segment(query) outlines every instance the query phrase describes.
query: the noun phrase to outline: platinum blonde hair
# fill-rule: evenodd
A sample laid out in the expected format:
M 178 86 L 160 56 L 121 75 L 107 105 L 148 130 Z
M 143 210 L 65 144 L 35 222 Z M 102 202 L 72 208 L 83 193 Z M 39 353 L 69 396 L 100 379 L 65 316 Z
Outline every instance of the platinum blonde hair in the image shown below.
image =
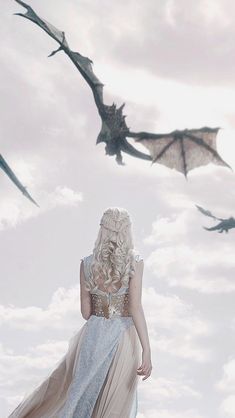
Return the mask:
M 97 238 L 94 245 L 90 267 L 90 273 L 86 283 L 87 290 L 92 290 L 98 287 L 97 279 L 100 278 L 104 279 L 103 285 L 106 289 L 110 285 L 116 291 L 117 289 L 116 284 L 121 282 L 122 286 L 128 286 L 129 278 L 133 276 L 135 269 L 135 259 L 136 251 L 134 248 L 131 224 L 132 224 L 129 214 L 125 209 L 117 207 L 109 207 L 104 212 L 101 219 Z

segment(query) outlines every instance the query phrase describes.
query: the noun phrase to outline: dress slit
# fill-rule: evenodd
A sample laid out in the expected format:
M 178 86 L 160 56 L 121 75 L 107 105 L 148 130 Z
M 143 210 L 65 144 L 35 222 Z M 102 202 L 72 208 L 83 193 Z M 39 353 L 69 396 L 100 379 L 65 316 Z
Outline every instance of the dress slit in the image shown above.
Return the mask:
M 140 345 L 134 324 L 125 330 L 120 340 L 117 349 L 110 367 L 96 402 L 91 418 L 135 418 L 137 414 L 138 404 L 138 396 L 137 391 L 139 375 L 137 375 L 137 369 L 140 364 Z

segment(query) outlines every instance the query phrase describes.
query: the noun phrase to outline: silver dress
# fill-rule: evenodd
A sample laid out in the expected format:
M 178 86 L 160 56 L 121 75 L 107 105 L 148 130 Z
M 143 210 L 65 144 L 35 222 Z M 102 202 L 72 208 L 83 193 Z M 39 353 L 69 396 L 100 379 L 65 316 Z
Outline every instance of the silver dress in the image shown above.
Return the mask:
M 138 380 L 137 369 L 140 365 L 140 344 L 132 317 L 128 310 L 128 287 L 121 287 L 117 292 L 105 292 L 99 289 L 90 291 L 91 297 L 92 312 L 90 317 L 79 331 L 73 337 L 70 341 L 68 351 L 56 368 L 38 388 L 27 397 L 21 403 L 8 418 L 136 418 L 138 406 L 137 386 Z M 89 271 L 92 254 L 83 258 L 85 278 L 89 278 Z M 140 256 L 136 256 L 136 261 L 141 260 Z

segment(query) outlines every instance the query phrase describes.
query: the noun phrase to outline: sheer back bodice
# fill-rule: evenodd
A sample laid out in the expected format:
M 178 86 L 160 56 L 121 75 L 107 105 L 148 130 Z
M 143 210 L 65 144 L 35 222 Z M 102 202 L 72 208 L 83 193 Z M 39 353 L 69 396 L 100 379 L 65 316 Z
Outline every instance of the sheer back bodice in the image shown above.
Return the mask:
M 110 292 L 104 291 L 99 288 L 96 288 L 90 291 L 92 308 L 92 312 L 91 315 L 102 316 L 109 318 L 117 317 L 124 316 L 122 317 L 130 316 L 129 307 L 129 286 L 121 286 L 118 290 L 114 292 Z M 92 254 L 83 258 L 85 279 L 89 277 L 90 272 L 89 270 Z M 141 259 L 140 255 L 136 255 L 136 261 L 139 261 Z

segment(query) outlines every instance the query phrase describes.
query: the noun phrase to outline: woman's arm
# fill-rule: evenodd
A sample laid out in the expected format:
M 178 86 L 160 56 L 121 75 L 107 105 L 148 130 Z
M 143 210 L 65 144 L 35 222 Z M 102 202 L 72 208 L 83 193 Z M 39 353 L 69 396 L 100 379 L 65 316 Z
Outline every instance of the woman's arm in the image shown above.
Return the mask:
M 137 370 L 137 375 L 145 375 L 141 380 L 146 380 L 150 376 L 152 369 L 151 356 L 151 352 L 146 322 L 144 313 L 141 301 L 142 291 L 142 280 L 144 264 L 143 260 L 140 260 L 136 265 L 135 276 L 130 279 L 129 286 L 129 309 L 139 337 L 142 347 L 142 361 L 141 365 Z
M 81 261 L 80 268 L 80 297 L 81 313 L 84 319 L 88 320 L 91 314 L 91 298 L 90 293 L 85 287 L 85 280 L 84 267 L 84 263 L 85 262 Z

